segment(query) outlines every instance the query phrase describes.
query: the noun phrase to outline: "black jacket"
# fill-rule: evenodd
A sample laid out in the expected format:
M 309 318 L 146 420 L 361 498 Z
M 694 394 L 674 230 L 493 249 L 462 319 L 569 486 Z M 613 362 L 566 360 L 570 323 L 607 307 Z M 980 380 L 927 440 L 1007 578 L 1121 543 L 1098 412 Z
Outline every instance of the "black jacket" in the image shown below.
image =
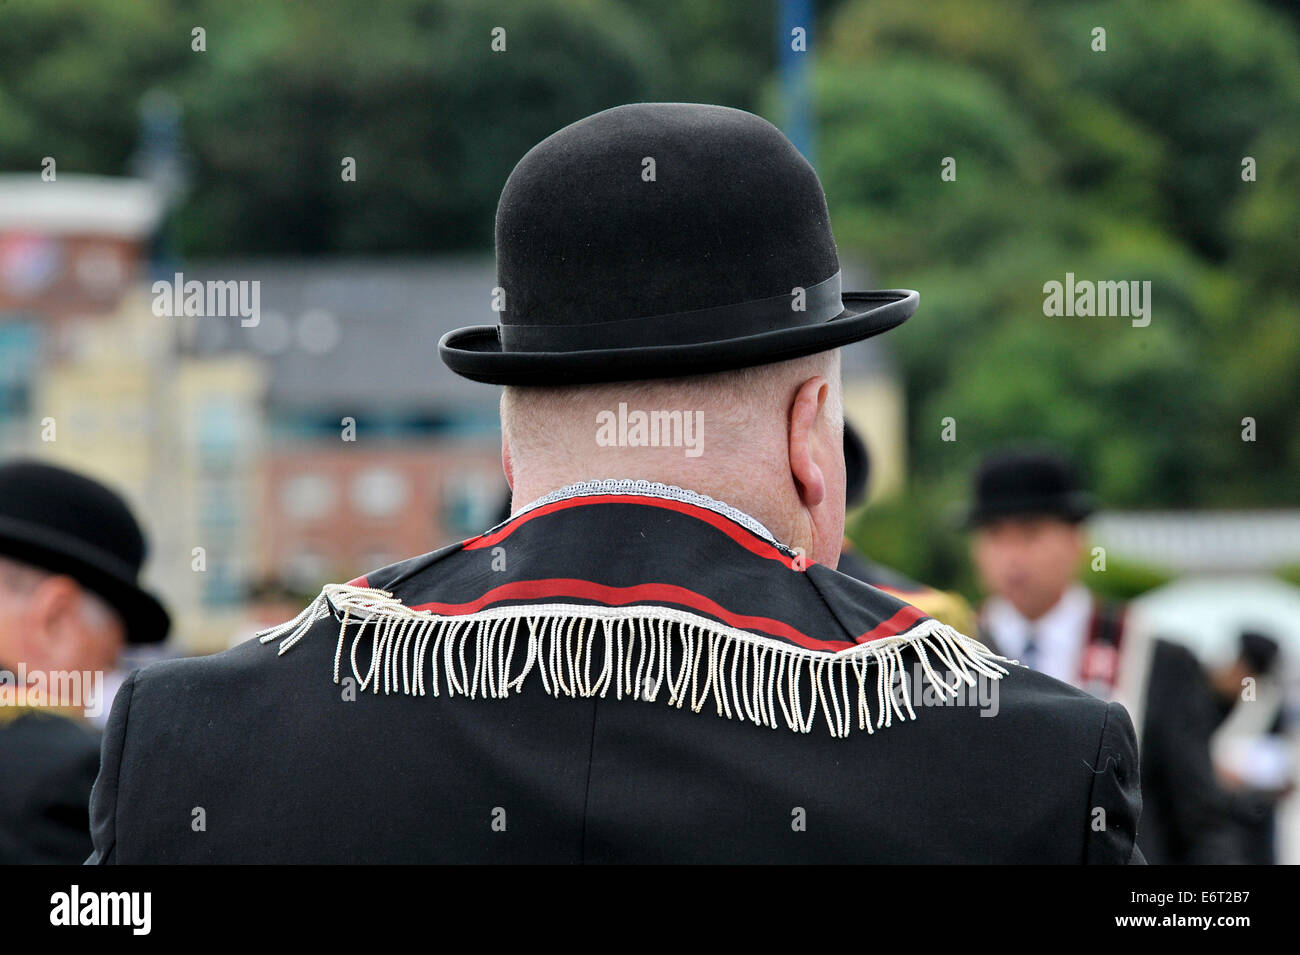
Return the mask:
M 92 804 L 95 862 L 153 862 L 1123 862 L 1142 861 L 1133 841 L 1140 805 L 1134 734 L 1125 710 L 1012 664 L 999 681 L 980 674 L 1001 669 L 985 650 L 890 596 L 819 565 L 806 566 L 749 519 L 723 506 L 642 482 L 602 482 L 554 495 L 486 534 L 329 589 L 292 625 L 214 657 L 158 663 L 131 676 L 114 702 Z M 963 671 L 986 695 L 937 706 L 936 678 L 956 685 Z M 898 672 L 907 673 L 907 691 L 886 688 Z
M 0 864 L 36 863 L 47 864 L 74 864 L 82 862 L 91 851 L 88 805 L 92 786 L 99 768 L 100 739 L 98 732 L 72 718 L 32 709 L 18 715 L 0 714 L 9 718 L 0 719 Z
M 1141 749 L 1141 767 L 1145 810 L 1139 830 L 1139 843 L 1148 861 L 1163 864 L 1239 864 L 1245 862 L 1234 812 L 1237 802 L 1219 783 L 1211 758 L 1211 737 L 1218 721 L 1213 694 L 1198 659 L 1184 646 L 1157 638 L 1154 643 L 1148 681 Z

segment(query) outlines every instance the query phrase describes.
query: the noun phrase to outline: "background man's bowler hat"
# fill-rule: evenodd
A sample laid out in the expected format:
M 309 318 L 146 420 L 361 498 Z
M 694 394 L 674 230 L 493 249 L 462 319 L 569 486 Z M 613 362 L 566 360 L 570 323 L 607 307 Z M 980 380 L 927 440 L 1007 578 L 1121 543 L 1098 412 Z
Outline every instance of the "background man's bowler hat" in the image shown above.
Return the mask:
M 159 602 L 137 584 L 146 549 L 143 534 L 125 502 L 116 493 L 94 480 L 65 469 L 33 461 L 18 461 L 0 465 L 0 555 L 49 571 L 70 576 L 118 611 L 126 627 L 128 644 L 161 643 L 169 629 L 169 616 Z
M 1081 488 L 1074 466 L 1061 455 L 1044 449 L 1023 448 L 994 452 L 982 461 L 975 478 L 975 500 L 966 520 L 967 526 L 973 527 L 1006 517 L 1027 517 L 1036 516 L 1057 517 L 1072 523 L 1080 522 L 1095 510 L 1095 499 Z
M 502 191 L 496 218 L 497 280 L 506 297 L 499 324 L 467 327 L 447 333 L 438 344 L 441 357 L 453 371 L 470 379 L 497 384 L 576 384 L 701 374 L 780 361 L 835 348 L 890 330 L 916 311 L 918 294 L 907 290 L 841 293 L 838 258 L 822 188 L 811 166 L 772 124 L 748 112 L 710 105 L 649 103 L 616 107 L 574 123 L 543 140 L 519 161 Z M 806 290 L 802 310 L 796 310 L 795 287 Z

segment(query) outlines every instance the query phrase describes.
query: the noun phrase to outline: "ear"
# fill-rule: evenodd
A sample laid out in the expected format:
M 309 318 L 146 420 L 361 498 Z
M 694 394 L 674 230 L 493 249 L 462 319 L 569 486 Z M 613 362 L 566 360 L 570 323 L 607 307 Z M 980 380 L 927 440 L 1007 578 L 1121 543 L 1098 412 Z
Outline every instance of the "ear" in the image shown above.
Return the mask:
M 29 661 L 41 661 L 40 665 L 48 667 L 52 661 L 61 661 L 72 633 L 69 628 L 77 609 L 80 591 L 77 583 L 67 576 L 53 576 L 42 580 L 33 591 L 25 607 L 23 628 L 19 638 Z
M 803 504 L 809 508 L 816 507 L 826 498 L 826 476 L 817 462 L 817 450 L 813 445 L 817 422 L 829 395 L 829 385 L 824 378 L 817 376 L 805 381 L 796 392 L 789 415 L 789 455 L 791 474 Z

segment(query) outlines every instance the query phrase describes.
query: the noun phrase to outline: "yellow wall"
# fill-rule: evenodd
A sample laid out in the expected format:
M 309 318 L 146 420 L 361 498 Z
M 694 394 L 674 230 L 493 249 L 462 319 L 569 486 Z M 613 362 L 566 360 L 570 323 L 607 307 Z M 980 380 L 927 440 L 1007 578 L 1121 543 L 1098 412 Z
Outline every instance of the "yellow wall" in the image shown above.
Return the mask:
M 844 383 L 844 402 L 845 416 L 861 434 L 869 450 L 871 465 L 868 503 L 902 493 L 906 477 L 906 421 L 904 395 L 899 383 L 885 376 L 872 376 Z

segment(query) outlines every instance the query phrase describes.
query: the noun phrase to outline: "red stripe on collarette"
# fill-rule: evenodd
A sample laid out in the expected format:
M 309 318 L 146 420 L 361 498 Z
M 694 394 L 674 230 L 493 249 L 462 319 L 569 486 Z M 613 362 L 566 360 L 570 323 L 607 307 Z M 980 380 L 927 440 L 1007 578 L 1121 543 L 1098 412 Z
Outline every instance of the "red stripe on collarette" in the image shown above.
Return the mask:
M 369 584 L 365 575 L 362 575 L 348 582 L 346 586 L 354 586 L 369 589 Z
M 890 618 L 877 625 L 857 638 L 855 642 L 860 644 L 887 637 L 894 636 L 912 628 L 919 621 L 928 617 L 926 613 L 911 605 L 906 605 L 898 611 Z
M 522 514 L 497 532 L 469 539 L 462 547 L 467 550 L 478 549 L 495 545 L 531 519 L 569 508 L 591 504 L 610 503 L 627 503 L 647 505 L 672 510 L 701 519 L 727 534 L 748 550 L 761 557 L 776 560 L 792 568 L 792 559 L 775 547 L 724 517 L 706 508 L 691 503 L 643 495 L 595 495 L 565 499 L 538 507 Z M 805 557 L 803 563 L 805 567 L 815 562 Z
M 785 623 L 771 618 L 732 613 L 705 596 L 675 585 L 656 583 L 617 587 L 574 578 L 557 578 L 507 583 L 492 589 L 476 600 L 458 604 L 433 602 L 412 606 L 413 610 L 453 616 L 474 613 L 497 601 L 519 599 L 544 599 L 551 603 L 557 598 L 567 596 L 593 600 L 606 605 L 619 606 L 649 601 L 681 605 L 709 614 L 738 629 L 758 630 L 787 639 L 807 649 L 837 651 L 855 646 L 852 642 L 816 640 Z

